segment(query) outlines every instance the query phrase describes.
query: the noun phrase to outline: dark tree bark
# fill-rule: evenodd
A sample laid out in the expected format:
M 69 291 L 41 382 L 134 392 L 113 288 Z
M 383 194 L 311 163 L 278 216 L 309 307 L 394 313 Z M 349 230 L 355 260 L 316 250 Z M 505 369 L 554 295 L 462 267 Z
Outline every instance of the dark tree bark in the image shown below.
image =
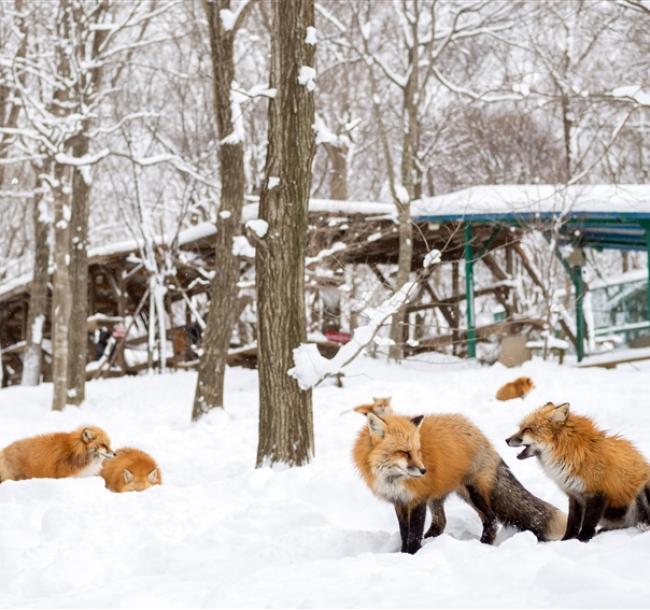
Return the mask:
M 239 278 L 239 260 L 233 253 L 233 238 L 241 234 L 241 211 L 245 192 L 244 153 L 242 135 L 237 133 L 235 127 L 237 121 L 242 121 L 241 117 L 233 116 L 233 108 L 237 111 L 237 105 L 232 103 L 232 86 L 235 74 L 234 45 L 236 34 L 246 13 L 254 5 L 250 0 L 240 13 L 232 29 L 225 29 L 219 11 L 230 9 L 230 0 L 219 0 L 212 2 L 205 0 L 203 4 L 208 22 L 213 73 L 213 103 L 219 137 L 222 142 L 219 149 L 220 178 L 221 190 L 215 248 L 217 269 L 212 281 L 210 306 L 202 343 L 204 351 L 200 362 L 191 419 L 197 420 L 211 409 L 224 407 L 224 383 L 228 349 L 236 319 L 237 282 Z
M 269 143 L 263 188 L 260 199 L 260 218 L 268 222 L 268 230 L 264 238 L 258 241 L 256 259 L 256 282 L 258 309 L 258 345 L 260 413 L 257 466 L 282 462 L 293 466 L 308 463 L 314 451 L 311 391 L 301 391 L 296 381 L 287 374 L 293 363 L 293 349 L 306 340 L 306 328 L 304 294 L 304 258 L 312 161 L 315 149 L 313 84 L 309 78 L 315 47 L 305 42 L 308 27 L 314 25 L 314 0 L 288 0 L 273 3 L 271 86 L 277 89 L 276 97 L 269 104 Z
M 70 178 L 68 168 L 55 161 L 53 169 L 53 180 L 51 184 L 53 195 L 54 225 L 54 249 L 53 256 L 55 268 L 53 283 L 52 314 L 52 342 L 53 410 L 63 410 L 67 402 L 69 345 L 68 337 L 71 311 L 71 291 L 69 267 L 70 223 L 71 217 L 70 198 L 67 193 Z M 60 0 L 56 22 L 57 44 L 56 50 L 57 70 L 62 79 L 67 80 L 71 78 L 71 70 L 69 50 L 67 43 L 71 37 L 72 9 L 70 0 Z M 68 89 L 60 86 L 54 90 L 51 106 L 52 114 L 63 118 L 69 113 L 70 93 Z
M 42 344 L 44 324 L 46 319 L 49 252 L 48 239 L 49 223 L 41 221 L 41 213 L 40 206 L 43 196 L 42 192 L 34 196 L 32 213 L 33 221 L 34 253 L 34 267 L 31 285 L 26 334 L 26 348 L 23 361 L 23 366 L 21 384 L 30 386 L 38 385 L 40 381 L 42 364 Z
M 53 284 L 52 313 L 52 338 L 53 360 L 52 371 L 54 388 L 53 395 L 53 410 L 63 410 L 67 402 L 69 347 L 68 337 L 71 308 L 71 296 L 69 266 L 70 218 L 70 205 L 69 198 L 64 191 L 64 184 L 68 181 L 66 167 L 55 163 L 54 172 L 55 185 L 54 190 L 54 260 L 55 270 Z
M 80 405 L 85 400 L 85 384 L 88 353 L 87 323 L 88 311 L 88 265 L 87 258 L 90 185 L 85 181 L 83 172 L 75 167 L 72 178 L 72 197 L 70 231 L 70 284 L 72 297 L 69 331 L 69 343 L 70 355 L 68 363 L 68 404 Z M 76 138 L 72 148 L 73 156 L 77 158 L 85 156 L 89 151 L 89 139 L 81 134 Z

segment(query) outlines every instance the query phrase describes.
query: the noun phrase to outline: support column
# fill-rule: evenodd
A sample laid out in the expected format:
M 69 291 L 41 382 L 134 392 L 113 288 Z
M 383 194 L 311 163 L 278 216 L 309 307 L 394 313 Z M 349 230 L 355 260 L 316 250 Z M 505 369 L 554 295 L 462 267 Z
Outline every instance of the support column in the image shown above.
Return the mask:
M 577 362 L 583 361 L 584 355 L 585 323 L 583 306 L 584 294 L 584 283 L 582 277 L 582 266 L 571 267 L 571 275 L 574 286 L 575 292 L 576 324 L 576 344 Z
M 644 222 L 643 226 L 645 230 L 647 261 L 648 281 L 646 293 L 647 297 L 647 318 L 650 323 L 650 222 Z
M 469 358 L 476 358 L 476 340 L 475 323 L 474 300 L 473 270 L 474 260 L 472 241 L 473 237 L 472 225 L 466 222 L 464 226 L 464 246 L 465 268 L 466 296 L 467 345 L 467 354 Z
M 583 303 L 585 291 L 582 276 L 582 263 L 584 258 L 581 253 L 576 257 L 573 253 L 567 262 L 564 258 L 556 245 L 555 254 L 569 276 L 573 284 L 575 293 L 576 344 L 576 353 L 578 363 L 584 359 L 585 321 L 583 307 Z

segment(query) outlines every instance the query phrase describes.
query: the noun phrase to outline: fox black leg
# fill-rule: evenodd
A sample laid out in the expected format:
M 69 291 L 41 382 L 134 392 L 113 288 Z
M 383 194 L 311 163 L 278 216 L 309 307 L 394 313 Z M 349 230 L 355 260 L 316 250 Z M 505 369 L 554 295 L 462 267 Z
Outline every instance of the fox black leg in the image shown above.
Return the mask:
M 395 504 L 394 506 L 399 525 L 402 545 L 401 548 L 401 552 L 407 552 L 407 548 L 409 525 L 409 508 L 402 504 Z
M 431 526 L 424 535 L 425 538 L 439 536 L 444 530 L 446 526 L 446 516 L 444 510 L 444 498 L 429 501 L 428 505 L 432 518 Z
M 409 523 L 406 550 L 407 553 L 412 554 L 416 553 L 421 547 L 422 537 L 425 523 L 427 503 L 422 503 L 422 504 L 412 507 L 409 514 Z
M 569 540 L 577 537 L 580 531 L 583 519 L 584 511 L 584 506 L 574 497 L 569 495 L 569 507 L 566 531 L 562 540 Z
M 589 541 L 595 534 L 596 527 L 603 515 L 606 506 L 606 502 L 604 496 L 598 494 L 587 498 L 585 505 L 582 526 L 578 535 L 578 540 L 585 542 Z
M 480 493 L 477 488 L 472 485 L 466 485 L 466 489 L 472 504 L 479 514 L 483 525 L 483 530 L 480 542 L 488 544 L 492 544 L 495 540 L 497 528 L 497 523 L 496 516 L 486 500 Z
M 637 525 L 644 530 L 650 529 L 650 505 L 648 502 L 643 490 L 636 496 Z

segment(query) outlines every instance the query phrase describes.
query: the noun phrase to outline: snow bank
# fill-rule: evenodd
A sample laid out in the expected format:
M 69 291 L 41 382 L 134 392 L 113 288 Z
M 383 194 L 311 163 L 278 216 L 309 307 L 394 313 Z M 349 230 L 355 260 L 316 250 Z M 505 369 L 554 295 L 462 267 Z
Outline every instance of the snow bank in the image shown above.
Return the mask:
M 338 414 L 377 395 L 391 395 L 398 410 L 412 414 L 455 411 L 465 413 L 482 428 L 522 482 L 534 493 L 562 508 L 567 501 L 534 461 L 519 461 L 504 441 L 527 411 L 548 400 L 571 402 L 574 410 L 594 416 L 602 427 L 624 434 L 650 457 L 650 413 L 647 408 L 648 363 L 613 370 L 581 369 L 533 361 L 516 370 L 471 364 L 431 354 L 399 366 L 361 356 L 348 368 L 343 388 L 319 386 L 313 393 L 316 458 L 309 466 L 288 470 L 255 469 L 258 397 L 256 371 L 230 368 L 226 377 L 227 412 L 211 413 L 197 425 L 189 423 L 196 377 L 192 372 L 90 381 L 84 406 L 50 412 L 51 386 L 0 389 L 0 446 L 29 435 L 94 423 L 107 429 L 115 447 L 134 445 L 152 454 L 160 464 L 165 484 L 139 494 L 111 494 L 98 479 L 36 480 L 0 483 L 0 563 L 3 575 L 0 607 L 173 608 L 264 608 L 567 607 L 645 607 L 650 599 L 647 559 L 650 554 L 650 534 L 631 529 L 602 534 L 588 544 L 569 542 L 537 543 L 532 535 L 500 527 L 495 547 L 480 545 L 481 524 L 474 511 L 454 497 L 445 504 L 449 523 L 443 536 L 427 541 L 415 556 L 400 555 L 398 527 L 392 507 L 371 495 L 355 471 L 350 455 L 352 445 L 365 420 L 357 414 Z M 493 395 L 501 384 L 523 374 L 531 376 L 537 387 L 523 400 L 500 404 Z

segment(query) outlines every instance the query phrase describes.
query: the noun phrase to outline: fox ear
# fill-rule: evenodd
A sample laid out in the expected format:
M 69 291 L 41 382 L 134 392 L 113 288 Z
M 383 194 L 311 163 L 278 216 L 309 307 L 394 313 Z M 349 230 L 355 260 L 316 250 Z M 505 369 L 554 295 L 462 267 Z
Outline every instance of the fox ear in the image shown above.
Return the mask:
M 420 415 L 411 418 L 411 422 L 419 429 L 421 425 L 424 418 L 424 415 Z
M 390 397 L 372 397 L 373 403 L 377 404 L 378 403 L 385 403 L 386 405 L 390 405 L 392 397 L 388 396 Z
M 123 471 L 123 474 L 124 482 L 128 484 L 129 483 L 134 480 L 134 474 L 133 476 L 132 472 L 125 468 Z
M 384 437 L 386 424 L 382 419 L 370 411 L 367 415 L 367 423 L 370 435 L 376 437 L 380 439 Z
M 159 469 L 155 468 L 148 474 L 148 480 L 150 483 L 154 483 L 158 481 L 158 470 Z
M 88 428 L 84 428 L 82 432 L 82 440 L 87 443 L 96 438 L 96 434 L 95 433 L 92 429 Z
M 557 405 L 549 417 L 550 421 L 556 423 L 564 423 L 568 417 L 570 405 L 568 402 Z

